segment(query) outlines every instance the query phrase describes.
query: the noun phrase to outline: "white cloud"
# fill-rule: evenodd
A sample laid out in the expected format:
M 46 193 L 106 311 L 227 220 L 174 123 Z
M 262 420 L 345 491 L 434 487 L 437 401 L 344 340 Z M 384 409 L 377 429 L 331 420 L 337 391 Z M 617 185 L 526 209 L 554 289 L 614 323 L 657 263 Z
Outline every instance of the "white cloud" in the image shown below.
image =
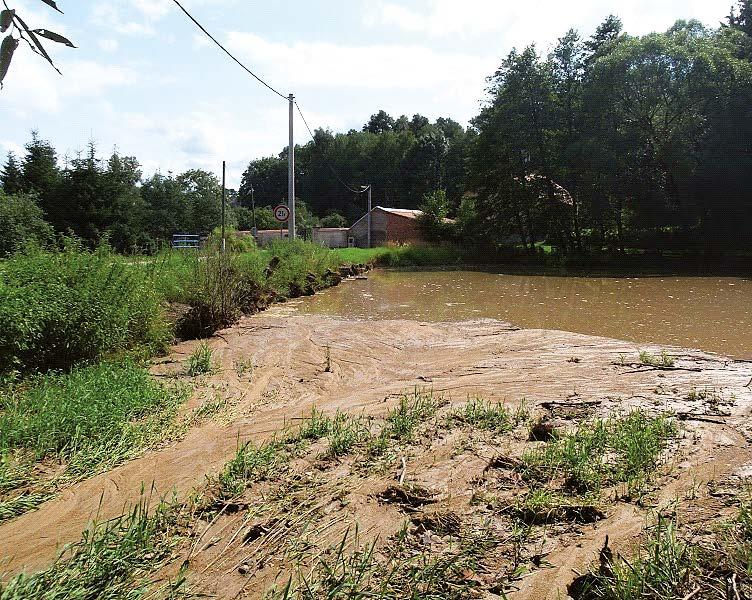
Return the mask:
M 173 4 L 170 0 L 132 0 L 133 6 L 147 18 L 151 20 L 157 20 L 162 18 L 170 11 Z
M 666 29 L 678 18 L 696 18 L 713 27 L 728 11 L 728 3 L 723 0 L 635 0 L 625 3 L 620 0 L 578 0 L 574 2 L 562 2 L 558 0 L 533 0 L 526 2 L 512 2 L 500 0 L 427 0 L 421 3 L 422 9 L 414 9 L 392 2 L 377 2 L 366 10 L 364 19 L 366 24 L 396 27 L 407 32 L 420 33 L 435 37 L 459 35 L 464 38 L 487 34 L 500 34 L 499 39 L 505 47 L 526 45 L 532 42 L 549 44 L 571 27 L 580 28 L 584 34 L 589 34 L 593 28 L 609 14 L 615 14 L 622 18 L 628 31 L 637 34 Z
M 289 46 L 268 41 L 252 33 L 230 32 L 228 36 L 228 45 L 251 64 L 258 65 L 275 85 L 274 74 L 282 74 L 287 85 L 322 87 L 327 88 L 340 87 L 364 89 L 429 88 L 444 85 L 459 89 L 482 80 L 492 67 L 487 61 L 470 54 L 435 51 L 429 48 L 416 45 L 341 46 L 325 42 L 299 42 Z
M 103 51 L 110 52 L 115 52 L 119 47 L 119 43 L 116 39 L 110 38 L 106 38 L 98 40 L 98 45 Z
M 76 99 L 102 97 L 109 88 L 130 85 L 136 81 L 138 75 L 130 68 L 113 65 L 107 65 L 88 60 L 57 60 L 56 63 L 64 75 L 60 76 L 44 61 L 23 47 L 18 49 L 3 87 L 3 105 L 19 116 L 30 116 L 36 112 L 55 113 L 60 112 L 68 101 Z
M 105 28 L 122 35 L 139 35 L 150 36 L 155 34 L 155 28 L 149 23 L 139 22 L 130 20 L 123 18 L 120 8 L 113 4 L 108 4 L 98 3 L 93 7 L 91 19 L 93 23 L 99 27 Z

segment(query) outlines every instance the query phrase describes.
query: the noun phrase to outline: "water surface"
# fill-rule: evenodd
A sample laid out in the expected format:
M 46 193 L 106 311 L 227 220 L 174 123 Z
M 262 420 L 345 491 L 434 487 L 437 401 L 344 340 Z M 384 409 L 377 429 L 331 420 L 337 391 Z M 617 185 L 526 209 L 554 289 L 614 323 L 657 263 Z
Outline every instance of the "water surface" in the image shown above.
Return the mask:
M 557 329 L 628 340 L 640 343 L 653 343 L 700 349 L 739 358 L 752 359 L 752 280 L 732 277 L 570 277 L 531 275 L 511 275 L 472 271 L 440 271 L 418 272 L 376 271 L 369 274 L 367 280 L 351 281 L 300 302 L 295 309 L 303 313 L 320 314 L 362 319 L 407 319 L 430 322 L 455 321 L 479 318 L 496 318 L 527 328 Z

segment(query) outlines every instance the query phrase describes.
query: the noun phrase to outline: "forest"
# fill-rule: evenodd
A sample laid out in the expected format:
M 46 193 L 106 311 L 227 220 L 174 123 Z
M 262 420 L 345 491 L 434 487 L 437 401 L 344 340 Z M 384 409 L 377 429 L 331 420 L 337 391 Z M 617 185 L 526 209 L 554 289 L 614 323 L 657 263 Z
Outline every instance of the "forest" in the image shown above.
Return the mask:
M 696 21 L 677 21 L 667 32 L 629 36 L 616 16 L 608 16 L 588 38 L 570 29 L 545 54 L 534 46 L 512 50 L 488 78 L 487 96 L 479 113 L 466 128 L 450 118 L 395 117 L 378 110 L 359 131 L 314 130 L 311 142 L 296 148 L 296 173 L 301 233 L 315 225 L 344 226 L 365 213 L 365 199 L 350 190 L 373 184 L 375 205 L 424 209 L 437 242 L 457 242 L 493 250 L 511 246 L 532 250 L 544 244 L 563 254 L 632 250 L 725 253 L 747 251 L 752 211 L 752 1 L 742 0 L 719 27 L 708 27 Z M 143 178 L 137 158 L 116 154 L 101 160 L 93 142 L 77 158 L 60 160 L 53 145 L 34 132 L 23 157 L 9 154 L 2 170 L 1 251 L 7 254 L 32 239 L 44 244 L 61 234 L 74 234 L 93 246 L 104 239 L 122 252 L 152 252 L 177 232 L 209 233 L 220 223 L 220 182 L 210 173 L 199 170 Z M 244 230 L 254 226 L 251 202 L 257 206 L 255 224 L 259 229 L 275 226 L 269 207 L 287 200 L 287 148 L 278 155 L 250 161 L 238 191 L 231 190 L 230 224 Z M 455 223 L 439 227 L 450 216 Z

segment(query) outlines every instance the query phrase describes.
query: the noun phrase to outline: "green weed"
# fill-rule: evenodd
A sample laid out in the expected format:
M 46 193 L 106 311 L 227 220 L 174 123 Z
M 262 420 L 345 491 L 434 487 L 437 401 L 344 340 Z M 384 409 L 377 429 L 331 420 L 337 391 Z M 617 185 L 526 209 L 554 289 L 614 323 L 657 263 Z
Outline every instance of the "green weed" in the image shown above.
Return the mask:
M 485 430 L 500 433 L 511 431 L 520 422 L 525 420 L 528 415 L 523 403 L 513 414 L 503 403 L 495 403 L 477 398 L 471 400 L 462 408 L 453 411 L 447 416 L 450 423 L 461 423 Z
M 650 366 L 656 366 L 670 368 L 675 366 L 675 359 L 669 355 L 664 349 L 658 357 L 646 351 L 641 351 L 639 354 L 639 359 L 642 364 Z
M 193 352 L 189 358 L 187 364 L 187 374 L 192 377 L 204 374 L 212 373 L 214 369 L 213 362 L 213 351 L 207 342 L 202 342 Z
M 329 433 L 329 443 L 327 455 L 331 457 L 339 457 L 349 453 L 355 446 L 365 441 L 370 435 L 368 424 L 362 417 L 353 418 L 344 413 L 338 412 L 332 422 L 331 430 Z
M 124 461 L 162 438 L 174 422 L 179 404 L 186 398 L 186 389 L 179 387 L 169 387 L 154 381 L 146 370 L 129 362 L 119 364 L 107 363 L 75 369 L 66 375 L 50 374 L 36 377 L 22 384 L 17 384 L 0 392 L 0 493 L 6 493 L 33 482 L 31 467 L 38 461 L 49 460 L 66 464 L 62 478 L 86 477 Z M 6 514 L 17 512 L 23 505 L 31 506 L 31 498 L 39 499 L 41 491 L 24 500 L 17 500 L 13 509 L 6 507 Z
M 415 390 L 412 395 L 403 395 L 398 406 L 388 412 L 384 434 L 387 437 L 406 441 L 412 439 L 417 426 L 426 419 L 432 417 L 438 409 L 440 404 L 431 392 Z
M 547 444 L 542 448 L 525 453 L 522 457 L 526 479 L 537 481 L 549 481 L 562 476 L 568 487 L 579 492 L 597 492 L 606 484 L 627 483 L 630 490 L 637 489 L 656 469 L 661 454 L 665 449 L 670 439 L 677 434 L 676 424 L 666 415 L 651 417 L 640 411 L 635 411 L 624 417 L 604 420 L 598 419 L 583 424 L 574 432 Z
M 609 558 L 610 552 L 604 557 L 602 552 L 602 564 L 600 569 L 587 577 L 578 598 L 597 600 L 632 600 L 638 598 L 659 600 L 684 598 L 692 591 L 688 584 L 691 578 L 699 569 L 699 564 L 696 550 L 678 537 L 675 523 L 660 518 L 657 525 L 652 528 L 641 552 L 629 561 L 619 556 Z
M 140 269 L 105 249 L 90 253 L 72 245 L 63 252 L 19 254 L 0 264 L 0 372 L 18 371 L 24 373 L 37 370 L 66 369 L 81 361 L 94 360 L 142 347 L 150 354 L 165 347 L 170 337 L 162 315 L 159 296 L 150 278 Z
M 80 541 L 68 547 L 52 565 L 43 571 L 32 575 L 20 574 L 0 588 L 0 600 L 51 600 L 64 599 L 133 600 L 144 598 L 153 586 L 151 574 L 169 561 L 177 541 L 176 516 L 172 507 L 162 504 L 150 516 L 144 504 L 140 504 L 127 514 L 115 519 L 94 525 L 86 531 Z M 181 586 L 181 579 L 168 587 L 171 597 L 175 597 Z

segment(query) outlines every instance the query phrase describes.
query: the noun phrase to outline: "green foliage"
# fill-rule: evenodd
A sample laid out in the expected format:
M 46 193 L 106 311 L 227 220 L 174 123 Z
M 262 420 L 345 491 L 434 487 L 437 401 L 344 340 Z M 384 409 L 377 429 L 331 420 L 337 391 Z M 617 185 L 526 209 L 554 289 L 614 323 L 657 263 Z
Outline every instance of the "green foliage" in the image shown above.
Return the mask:
M 639 355 L 639 359 L 642 364 L 650 366 L 656 366 L 670 368 L 675 366 L 675 359 L 669 355 L 664 349 L 660 356 L 656 356 L 646 351 L 640 351 Z
M 142 598 L 155 586 L 151 576 L 153 572 L 168 563 L 179 540 L 174 510 L 168 505 L 160 505 L 150 515 L 144 501 L 123 516 L 93 525 L 85 532 L 81 540 L 67 548 L 49 568 L 32 575 L 21 574 L 0 586 L 0 600 L 40 600 L 71 599 L 134 600 Z M 174 597 L 168 592 L 177 592 L 183 579 L 179 577 L 177 582 L 162 590 L 167 597 Z
M 413 438 L 415 430 L 419 424 L 436 413 L 440 404 L 440 400 L 434 397 L 433 392 L 416 390 L 412 395 L 403 395 L 400 399 L 398 406 L 390 410 L 386 419 L 386 425 L 382 435 L 391 438 L 407 441 Z
M 66 476 L 85 476 L 102 468 L 113 466 L 159 439 L 174 417 L 179 403 L 185 399 L 184 389 L 163 386 L 153 380 L 145 369 L 128 362 L 122 364 L 108 363 L 76 368 L 68 374 L 51 374 L 38 376 L 0 391 L 0 491 L 17 488 L 24 484 L 26 466 L 40 460 L 53 459 L 67 464 Z
M 283 447 L 279 443 L 273 442 L 258 446 L 250 442 L 240 448 L 233 459 L 227 464 L 219 477 L 220 495 L 225 498 L 235 497 L 244 491 L 251 482 L 269 477 L 281 466 L 286 462 L 286 455 Z
M 53 231 L 50 225 L 44 220 L 42 211 L 33 197 L 26 194 L 10 195 L 0 191 L 0 257 L 5 257 L 27 246 L 36 246 L 41 247 L 50 243 L 53 237 Z
M 581 425 L 573 432 L 546 444 L 543 448 L 527 452 L 523 455 L 524 473 L 530 481 L 547 482 L 563 476 L 567 487 L 578 492 L 599 492 L 603 486 L 626 482 L 630 490 L 638 490 L 657 468 L 662 453 L 677 432 L 676 424 L 666 415 L 651 417 L 640 411 L 635 411 L 622 418 L 598 419 Z
M 0 371 L 66 368 L 80 361 L 93 360 L 139 347 L 159 348 L 168 340 L 161 314 L 160 299 L 147 275 L 141 269 L 116 257 L 105 249 L 90 253 L 72 246 L 60 252 L 49 253 L 33 252 L 16 256 L 0 265 Z
M 330 431 L 328 435 L 329 439 L 329 445 L 327 453 L 329 457 L 339 457 L 349 453 L 354 447 L 367 439 L 370 435 L 367 422 L 361 418 L 353 418 L 342 412 L 338 412 L 332 422 Z
M 213 361 L 213 352 L 207 342 L 201 342 L 188 359 L 187 370 L 187 374 L 192 377 L 210 373 L 214 370 Z
M 675 523 L 661 518 L 649 533 L 643 551 L 637 556 L 628 561 L 620 557 L 608 560 L 606 568 L 608 575 L 599 573 L 587 584 L 582 598 L 609 600 L 631 600 L 635 598 L 645 598 L 657 600 L 672 598 L 684 598 L 691 590 L 688 585 L 689 580 L 699 569 L 696 549 L 681 540 L 678 536 Z
M 528 415 L 523 405 L 513 413 L 502 403 L 496 403 L 478 398 L 473 398 L 463 408 L 452 411 L 448 418 L 451 423 L 460 423 L 493 432 L 500 433 L 511 431 L 520 422 L 526 419 Z
M 333 212 L 323 217 L 320 221 L 320 226 L 328 228 L 343 228 L 348 226 L 348 222 L 347 218 L 337 212 Z

